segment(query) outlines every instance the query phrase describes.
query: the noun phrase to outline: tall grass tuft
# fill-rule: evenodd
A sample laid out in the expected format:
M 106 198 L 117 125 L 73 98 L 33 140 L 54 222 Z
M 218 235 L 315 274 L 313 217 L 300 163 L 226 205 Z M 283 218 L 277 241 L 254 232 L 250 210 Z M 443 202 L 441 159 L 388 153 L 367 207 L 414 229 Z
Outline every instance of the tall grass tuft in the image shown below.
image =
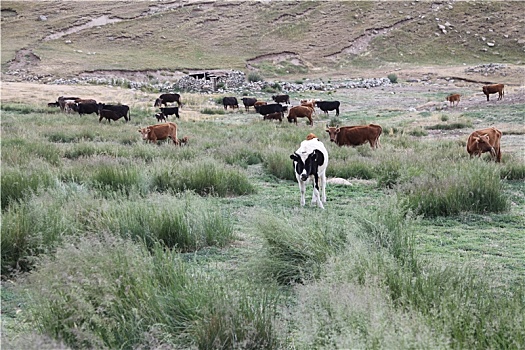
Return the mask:
M 319 275 L 321 265 L 332 255 L 339 251 L 345 244 L 347 236 L 343 225 L 333 225 L 319 217 L 321 213 L 313 217 L 308 214 L 302 215 L 298 211 L 292 220 L 280 219 L 272 215 L 263 213 L 257 218 L 255 223 L 258 234 L 264 239 L 264 254 L 255 261 L 256 268 L 262 279 L 267 279 L 278 282 L 279 284 L 302 283 Z
M 248 179 L 247 175 L 240 169 L 225 165 L 217 161 L 208 159 L 204 159 L 191 163 L 177 163 L 168 167 L 164 167 L 156 172 L 153 176 L 152 184 L 159 191 L 167 191 L 182 192 L 188 190 L 194 191 L 201 195 L 212 195 L 224 197 L 230 195 L 244 195 L 253 193 L 257 190 Z
M 25 169 L 3 168 L 2 167 L 1 186 L 1 204 L 2 210 L 8 207 L 11 203 L 18 202 L 22 200 L 39 189 L 47 188 L 53 186 L 55 179 L 50 169 L 45 168 Z
M 138 189 L 144 192 L 146 191 L 145 177 L 139 166 L 135 164 L 115 164 L 104 164 L 96 165 L 90 180 L 92 183 L 93 187 L 105 192 L 111 192 L 115 191 L 129 194 L 133 189 Z
M 274 150 L 268 152 L 263 155 L 263 166 L 266 172 L 280 179 L 287 180 L 295 180 L 295 173 L 293 167 L 293 163 L 289 156 L 294 152 L 282 150 Z
M 207 246 L 214 246 L 223 247 L 234 239 L 233 226 L 230 216 L 218 209 L 212 203 L 189 193 L 174 197 L 168 196 L 161 196 L 156 200 L 143 200 L 139 202 L 119 201 L 110 201 L 93 220 L 89 230 L 95 232 L 110 232 L 123 237 L 128 237 L 145 242 L 148 247 L 153 247 L 156 242 L 161 242 L 164 246 L 185 252 L 197 250 Z
M 75 217 L 64 214 L 63 207 L 65 203 L 55 191 L 43 193 L 38 197 L 29 198 L 26 201 L 9 206 L 7 210 L 2 213 L 1 238 L 1 262 L 2 276 L 18 271 L 28 271 L 33 267 L 35 258 L 39 254 L 51 252 L 56 245 L 66 236 L 73 235 L 79 228 L 79 222 Z
M 489 212 L 502 212 L 509 209 L 510 203 L 504 192 L 503 184 L 500 179 L 500 170 L 496 164 L 488 164 L 480 159 L 444 167 L 434 168 L 434 170 L 415 178 L 413 182 L 404 184 L 401 189 L 407 204 L 414 212 L 432 217 L 456 215 L 462 212 L 484 213 Z
M 30 296 L 30 317 L 42 332 L 62 341 L 74 348 L 227 348 L 244 348 L 249 349 L 274 348 L 275 339 L 272 326 L 277 301 L 272 290 L 260 289 L 224 278 L 214 277 L 189 266 L 181 261 L 179 255 L 157 246 L 150 253 L 142 244 L 108 235 L 100 237 L 85 236 L 60 247 L 53 258 L 47 257 L 42 258 L 38 269 L 28 279 L 27 290 Z

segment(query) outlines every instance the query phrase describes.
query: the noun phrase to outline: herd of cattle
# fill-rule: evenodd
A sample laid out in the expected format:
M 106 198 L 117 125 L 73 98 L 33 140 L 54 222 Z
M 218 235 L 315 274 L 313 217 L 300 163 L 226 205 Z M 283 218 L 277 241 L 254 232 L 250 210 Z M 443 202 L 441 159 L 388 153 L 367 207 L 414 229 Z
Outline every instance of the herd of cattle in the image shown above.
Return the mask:
M 296 176 L 301 192 L 300 204 L 305 206 L 305 185 L 308 180 L 312 179 L 314 189 L 312 199 L 312 204 L 317 204 L 321 209 L 326 201 L 326 170 L 328 162 L 328 153 L 323 143 L 313 134 L 309 134 L 306 140 L 302 141 L 300 146 L 290 157 L 293 161 Z M 255 111 L 263 116 L 263 120 L 277 120 L 281 123 L 286 111 L 288 122 L 297 124 L 297 118 L 306 118 L 312 126 L 316 106 L 327 115 L 329 111 L 335 111 L 335 116 L 339 115 L 340 101 L 330 101 L 301 100 L 299 106 L 290 106 L 290 95 L 272 95 L 273 104 L 250 97 L 243 97 L 242 101 L 246 111 L 253 106 Z M 166 121 L 172 115 L 179 119 L 179 109 L 182 105 L 180 94 L 173 93 L 161 94 L 155 101 L 154 107 L 158 107 L 161 112 L 154 114 L 158 122 L 164 121 L 164 123 L 148 126 L 138 130 L 143 140 L 153 143 L 162 140 L 170 139 L 175 145 L 187 145 L 188 137 L 178 138 L 176 123 Z M 53 106 L 60 107 L 62 112 L 76 112 L 80 115 L 94 113 L 99 116 L 99 122 L 106 118 L 109 122 L 124 118 L 126 122 L 131 120 L 130 106 L 120 104 L 116 105 L 100 103 L 92 99 L 84 99 L 77 97 L 68 97 L 60 96 L 56 102 L 48 103 L 49 107 Z M 372 149 L 380 147 L 380 137 L 382 133 L 382 126 L 374 124 L 370 125 L 325 127 L 330 140 L 338 146 L 357 146 L 368 143 Z M 492 160 L 501 162 L 501 154 L 500 143 L 502 132 L 494 127 L 473 131 L 469 136 L 466 149 L 471 157 L 476 156 L 480 157 L 482 153 L 490 152 Z M 489 102 L 489 94 L 498 93 L 498 101 L 504 97 L 504 84 L 494 84 L 483 86 L 482 90 Z M 224 97 L 222 100 L 225 111 L 228 107 L 239 109 L 237 97 Z M 461 96 L 457 94 L 451 94 L 445 98 L 453 106 L 458 106 Z M 176 102 L 177 106 L 167 104 Z

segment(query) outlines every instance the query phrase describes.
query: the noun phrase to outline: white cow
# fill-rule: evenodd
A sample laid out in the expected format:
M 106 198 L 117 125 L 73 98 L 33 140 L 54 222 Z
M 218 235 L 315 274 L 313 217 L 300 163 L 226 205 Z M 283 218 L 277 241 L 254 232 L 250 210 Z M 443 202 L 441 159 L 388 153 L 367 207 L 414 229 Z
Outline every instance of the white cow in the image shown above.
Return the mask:
M 301 206 L 305 206 L 305 192 L 308 179 L 313 179 L 313 188 L 312 203 L 324 209 L 323 202 L 326 202 L 326 171 L 328 163 L 328 153 L 323 143 L 317 138 L 312 138 L 314 139 L 302 141 L 299 149 L 290 156 L 293 162 L 296 178 L 298 182 L 301 193 L 301 198 L 300 202 Z

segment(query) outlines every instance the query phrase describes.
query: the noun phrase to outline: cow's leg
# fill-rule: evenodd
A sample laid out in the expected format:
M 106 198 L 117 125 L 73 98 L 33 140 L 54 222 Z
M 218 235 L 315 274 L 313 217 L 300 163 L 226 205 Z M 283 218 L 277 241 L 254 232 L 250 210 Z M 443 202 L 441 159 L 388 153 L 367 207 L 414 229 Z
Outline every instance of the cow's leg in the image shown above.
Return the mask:
M 317 206 L 323 209 L 324 209 L 324 207 L 322 203 L 319 188 L 319 178 L 318 174 L 315 174 L 314 177 L 313 189 L 312 200 L 312 204 L 317 204 Z
M 300 190 L 301 195 L 300 204 L 302 206 L 306 205 L 305 204 L 305 196 L 306 186 L 306 182 L 302 181 L 299 177 L 297 178 Z
M 326 183 L 327 181 L 325 172 L 322 172 L 324 173 L 320 176 L 320 180 L 321 200 L 322 202 L 326 203 Z

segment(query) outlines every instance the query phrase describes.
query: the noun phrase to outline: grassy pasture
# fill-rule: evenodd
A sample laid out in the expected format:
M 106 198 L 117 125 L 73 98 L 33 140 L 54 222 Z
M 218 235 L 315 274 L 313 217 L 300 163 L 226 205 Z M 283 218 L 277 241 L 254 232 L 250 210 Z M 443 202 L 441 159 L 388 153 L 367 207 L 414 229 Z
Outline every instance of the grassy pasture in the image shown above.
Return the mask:
M 343 107 L 340 117 L 316 115 L 314 127 L 264 121 L 252 111 L 228 111 L 223 114 L 202 114 L 206 108 L 216 108 L 216 96 L 184 95 L 178 136 L 190 136 L 189 146 L 177 147 L 164 141 L 156 145 L 141 142 L 137 128 L 154 123 L 152 102 L 156 96 L 100 87 L 96 94 L 132 105 L 131 122 L 98 123 L 96 116 L 65 115 L 43 106 L 59 95 L 54 89 L 50 99 L 43 92 L 39 104 L 26 104 L 6 90 L 2 105 L 2 276 L 2 342 L 13 348 L 224 348 L 268 349 L 283 348 L 517 348 L 525 342 L 523 236 L 525 203 L 523 141 L 520 134 L 502 136 L 503 164 L 468 158 L 464 143 L 471 129 L 492 123 L 493 110 L 503 115 L 505 129 L 522 130 L 522 102 L 506 105 L 473 100 L 464 102 L 468 109 L 410 112 L 408 108 L 441 98 L 420 94 L 409 85 L 374 91 L 337 91 L 322 98 L 342 100 Z M 349 179 L 351 186 L 328 184 L 326 211 L 308 205 L 301 209 L 289 156 L 310 131 L 326 143 L 330 156 L 328 176 Z M 382 148 L 373 151 L 367 145 L 342 149 L 330 144 L 323 126 L 334 118 L 341 126 L 373 122 L 383 125 Z M 460 119 L 472 123 L 463 128 L 413 137 L 410 132 L 428 125 L 453 123 Z M 293 94 L 294 101 L 319 95 Z M 475 95 L 477 86 L 464 89 Z

